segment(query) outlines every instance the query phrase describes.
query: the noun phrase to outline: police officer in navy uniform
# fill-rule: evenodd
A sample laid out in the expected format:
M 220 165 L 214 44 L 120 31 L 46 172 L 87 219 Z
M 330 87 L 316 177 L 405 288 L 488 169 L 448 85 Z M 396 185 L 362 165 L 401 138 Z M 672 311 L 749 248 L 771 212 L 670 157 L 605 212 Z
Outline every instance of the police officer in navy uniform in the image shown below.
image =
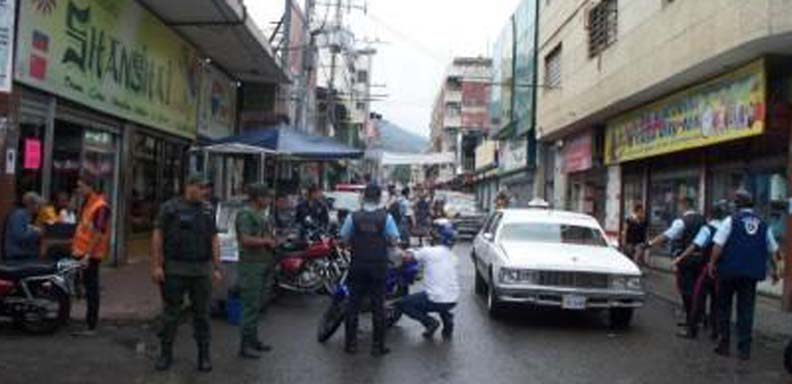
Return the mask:
M 738 340 L 737 345 L 739 360 L 750 360 L 752 333 L 757 283 L 767 277 L 768 262 L 772 267 L 772 277 L 774 285 L 779 280 L 775 260 L 778 255 L 779 247 L 768 226 L 753 210 L 753 198 L 746 190 L 741 190 L 736 193 L 735 201 L 738 211 L 730 217 L 725 219 L 713 238 L 714 245 L 709 268 L 710 274 L 718 279 L 719 328 L 720 340 L 715 353 L 724 356 L 730 356 L 730 323 L 733 298 L 737 296 L 737 326 Z
M 388 248 L 397 245 L 399 237 L 398 229 L 391 215 L 379 206 L 382 193 L 380 187 L 374 184 L 369 184 L 364 191 L 362 209 L 346 217 L 340 232 L 342 240 L 351 246 L 351 262 L 349 274 L 350 297 L 347 309 L 345 337 L 345 352 L 352 354 L 357 352 L 358 317 L 363 297 L 368 296 L 371 302 L 373 327 L 372 356 L 381 356 L 388 353 L 389 349 L 385 347 L 385 279 L 388 266 Z
M 648 249 L 671 240 L 672 253 L 676 267 L 678 289 L 682 300 L 685 312 L 685 322 L 681 325 L 686 327 L 677 334 L 682 337 L 689 337 L 688 325 L 692 323 L 694 286 L 700 272 L 705 266 L 701 257 L 691 257 L 684 261 L 679 259 L 681 255 L 691 243 L 700 230 L 706 223 L 706 218 L 700 213 L 693 209 L 694 201 L 691 197 L 684 196 L 679 199 L 679 211 L 683 213 L 681 217 L 673 221 L 671 226 L 663 233 L 647 243 Z
M 679 335 L 683 337 L 693 339 L 697 337 L 699 327 L 706 311 L 706 305 L 709 298 L 709 310 L 706 323 L 710 330 L 710 336 L 711 340 L 717 340 L 717 311 L 716 280 L 710 276 L 708 268 L 704 267 L 699 273 L 694 288 L 692 301 L 691 318 L 687 326 L 687 331 Z M 682 265 L 690 265 L 691 262 L 706 265 L 710 262 L 713 245 L 713 238 L 725 218 L 729 213 L 729 202 L 725 200 L 720 200 L 713 205 L 709 222 L 701 228 L 689 246 L 674 262 L 675 266 Z

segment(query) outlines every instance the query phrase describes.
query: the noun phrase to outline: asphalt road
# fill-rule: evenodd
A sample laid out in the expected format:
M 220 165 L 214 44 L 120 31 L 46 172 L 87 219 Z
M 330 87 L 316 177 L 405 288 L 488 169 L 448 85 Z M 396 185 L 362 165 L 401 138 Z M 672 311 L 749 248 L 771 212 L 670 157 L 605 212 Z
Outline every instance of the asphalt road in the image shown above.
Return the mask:
M 420 325 L 404 318 L 389 334 L 390 355 L 380 359 L 369 357 L 367 345 L 370 335 L 367 318 L 362 320 L 361 353 L 351 357 L 342 352 L 343 332 L 339 332 L 325 346 L 315 341 L 317 320 L 327 302 L 325 297 L 287 296 L 278 301 L 262 325 L 262 337 L 276 348 L 261 361 L 245 361 L 237 358 L 237 329 L 218 320 L 214 324 L 213 356 L 215 369 L 210 375 L 195 372 L 195 352 L 189 325 L 182 326 L 176 353 L 175 367 L 165 374 L 152 370 L 156 343 L 152 330 L 140 325 L 120 327 L 105 326 L 97 338 L 73 338 L 65 331 L 46 337 L 32 337 L 6 327 L 0 330 L 0 383 L 341 383 L 743 383 L 779 383 L 792 382 L 781 366 L 782 341 L 759 337 L 754 347 L 754 360 L 744 363 L 712 354 L 712 343 L 706 340 L 692 342 L 675 338 L 674 307 L 653 297 L 637 314 L 632 329 L 613 333 L 608 327 L 604 316 L 596 314 L 516 309 L 503 320 L 494 321 L 487 316 L 483 300 L 472 293 L 473 273 L 466 246 L 458 246 L 463 294 L 457 310 L 457 333 L 452 341 L 427 341 L 422 338 Z

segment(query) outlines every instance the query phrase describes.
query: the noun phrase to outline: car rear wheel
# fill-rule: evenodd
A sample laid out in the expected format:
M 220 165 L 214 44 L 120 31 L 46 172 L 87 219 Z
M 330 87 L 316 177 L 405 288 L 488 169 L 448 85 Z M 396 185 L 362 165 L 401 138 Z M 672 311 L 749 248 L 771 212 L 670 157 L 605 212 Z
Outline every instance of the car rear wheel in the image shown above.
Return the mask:
M 616 329 L 626 329 L 630 327 L 633 316 L 633 308 L 611 308 L 610 311 L 610 324 L 611 328 Z
M 503 312 L 503 304 L 500 300 L 494 287 L 494 281 L 490 275 L 490 283 L 487 289 L 487 305 L 488 313 L 491 318 L 497 318 L 501 316 Z

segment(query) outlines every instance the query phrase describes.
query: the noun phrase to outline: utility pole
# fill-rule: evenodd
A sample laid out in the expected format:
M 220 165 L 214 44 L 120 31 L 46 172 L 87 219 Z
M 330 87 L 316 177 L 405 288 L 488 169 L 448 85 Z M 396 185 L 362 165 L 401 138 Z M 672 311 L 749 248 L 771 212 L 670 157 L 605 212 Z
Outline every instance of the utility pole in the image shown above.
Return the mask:
M 335 20 L 331 40 L 331 57 L 330 76 L 328 84 L 327 97 L 327 107 L 328 125 L 325 134 L 329 135 L 330 131 L 329 127 L 335 127 L 337 120 L 336 111 L 335 88 L 335 84 L 337 57 L 342 48 L 341 34 L 342 28 L 342 0 L 335 0 Z
M 301 77 L 299 80 L 298 106 L 296 113 L 295 121 L 299 127 L 303 127 L 309 134 L 315 124 L 309 123 L 310 118 L 313 114 L 312 104 L 315 99 L 314 92 L 311 81 L 314 68 L 315 50 L 315 41 L 311 29 L 315 7 L 315 0 L 305 0 L 305 18 L 303 28 L 303 32 L 304 40 L 306 40 L 300 48 L 302 52 L 302 58 Z

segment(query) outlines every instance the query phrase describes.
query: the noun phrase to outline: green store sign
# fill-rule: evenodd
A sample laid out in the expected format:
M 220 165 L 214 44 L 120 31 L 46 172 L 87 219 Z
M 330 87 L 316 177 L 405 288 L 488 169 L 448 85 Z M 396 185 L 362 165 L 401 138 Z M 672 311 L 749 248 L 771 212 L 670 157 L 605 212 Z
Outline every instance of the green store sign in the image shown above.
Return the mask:
M 197 109 L 200 86 L 201 63 L 197 52 L 186 42 L 133 0 L 20 0 L 15 79 L 21 83 L 53 93 L 103 112 L 189 138 L 195 138 L 197 123 Z

